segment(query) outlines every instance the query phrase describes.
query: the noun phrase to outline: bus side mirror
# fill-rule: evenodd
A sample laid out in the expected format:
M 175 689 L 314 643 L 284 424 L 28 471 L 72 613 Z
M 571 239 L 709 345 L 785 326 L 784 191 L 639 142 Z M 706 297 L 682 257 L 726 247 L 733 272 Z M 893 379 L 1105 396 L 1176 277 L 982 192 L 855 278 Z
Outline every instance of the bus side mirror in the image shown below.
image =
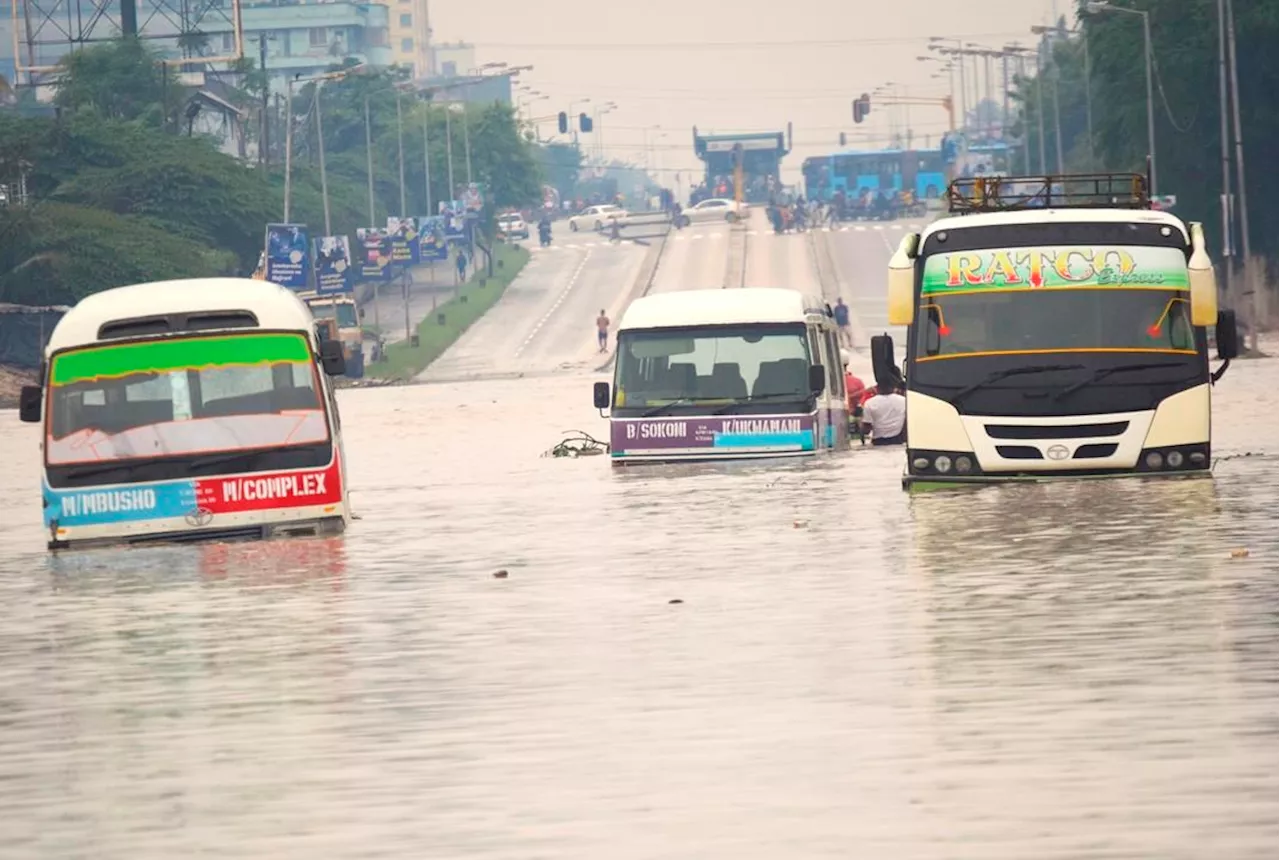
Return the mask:
M 808 376 L 808 382 L 810 393 L 814 396 L 820 395 L 825 391 L 827 376 L 825 367 L 820 364 L 814 364 L 809 367 Z
M 1215 336 L 1218 358 L 1225 361 L 1229 361 L 1237 357 L 1239 345 L 1235 311 L 1230 309 L 1223 309 L 1218 313 L 1215 325 Z
M 323 340 L 320 345 L 320 354 L 321 364 L 326 374 L 330 376 L 340 376 L 345 374 L 346 368 L 345 356 L 341 342 L 334 340 Z
M 609 408 L 611 399 L 610 383 L 604 382 L 595 382 L 593 390 L 593 395 L 594 405 L 597 409 L 602 410 Z
M 892 337 L 886 334 L 872 336 L 870 345 L 873 373 L 877 386 L 883 381 L 893 380 L 897 378 L 897 369 L 894 354 L 894 346 Z
M 891 325 L 910 325 L 914 319 L 915 304 L 913 295 L 915 262 L 919 241 L 919 234 L 912 233 L 904 236 L 898 248 L 890 259 L 888 277 L 888 320 Z
M 39 423 L 41 419 L 42 389 L 38 386 L 27 385 L 20 388 L 19 403 L 19 416 L 21 421 L 29 423 Z
M 1211 261 L 1206 250 L 1203 226 L 1197 222 L 1191 222 L 1190 229 L 1192 244 L 1192 252 L 1188 264 L 1191 305 L 1191 321 L 1193 325 L 1201 327 L 1215 325 L 1218 317 L 1216 278 Z

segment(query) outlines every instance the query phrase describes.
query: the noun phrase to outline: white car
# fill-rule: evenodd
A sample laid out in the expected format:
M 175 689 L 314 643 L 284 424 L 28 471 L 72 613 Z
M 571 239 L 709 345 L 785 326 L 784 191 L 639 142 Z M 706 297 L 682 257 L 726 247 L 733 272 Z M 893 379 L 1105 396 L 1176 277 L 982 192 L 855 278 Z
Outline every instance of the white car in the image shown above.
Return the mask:
M 590 206 L 568 219 L 569 230 L 576 232 L 583 229 L 589 229 L 600 231 L 615 221 L 621 226 L 625 225 L 629 216 L 626 210 L 616 205 L 609 204 Z
M 499 232 L 510 238 L 530 239 L 529 227 L 520 214 L 516 213 L 508 213 L 499 216 L 497 220 L 497 227 Z
M 682 213 L 682 221 L 684 226 L 694 223 L 725 221 L 732 223 L 742 217 L 744 207 L 732 199 L 718 198 L 712 198 L 701 201 L 695 205 L 684 209 Z

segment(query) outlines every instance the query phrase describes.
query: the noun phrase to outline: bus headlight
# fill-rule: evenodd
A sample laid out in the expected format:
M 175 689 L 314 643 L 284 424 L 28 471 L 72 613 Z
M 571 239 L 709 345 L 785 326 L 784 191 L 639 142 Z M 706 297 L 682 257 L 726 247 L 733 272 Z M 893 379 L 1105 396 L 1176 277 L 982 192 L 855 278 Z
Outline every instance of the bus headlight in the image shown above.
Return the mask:
M 1170 472 L 1202 470 L 1208 468 L 1209 454 L 1209 446 L 1204 443 L 1143 449 L 1139 455 L 1138 470 L 1142 472 Z
M 919 449 L 909 451 L 908 466 L 910 474 L 918 476 L 945 476 L 968 477 L 979 476 L 983 474 L 979 461 L 974 452 L 958 451 Z

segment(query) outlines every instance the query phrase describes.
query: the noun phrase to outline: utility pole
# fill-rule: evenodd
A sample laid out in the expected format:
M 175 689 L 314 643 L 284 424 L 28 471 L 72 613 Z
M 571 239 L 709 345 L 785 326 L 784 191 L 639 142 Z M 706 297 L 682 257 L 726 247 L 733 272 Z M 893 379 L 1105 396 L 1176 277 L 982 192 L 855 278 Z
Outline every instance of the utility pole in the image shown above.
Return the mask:
M 267 52 L 267 35 L 265 31 L 259 34 L 259 67 L 262 78 L 261 119 L 260 151 L 259 155 L 260 163 L 264 168 L 269 166 L 269 154 L 270 150 L 269 139 L 269 79 L 266 72 Z
M 374 184 L 371 132 L 370 109 L 369 99 L 366 95 L 364 99 L 365 130 L 366 136 L 367 186 L 369 210 L 369 226 L 376 229 L 377 225 L 376 218 Z
M 473 179 L 472 171 L 471 150 L 469 140 L 469 103 L 464 100 L 462 113 L 464 134 L 464 143 L 466 170 L 468 186 L 472 183 Z
M 401 93 L 397 91 L 396 95 L 397 117 L 397 128 L 399 171 L 400 211 L 400 217 L 407 217 L 407 211 L 405 177 L 403 134 L 402 109 Z
M 1230 167 L 1231 161 L 1231 152 L 1228 129 L 1230 108 L 1228 96 L 1227 45 L 1227 26 L 1224 0 L 1217 0 L 1219 35 L 1218 75 L 1219 79 L 1222 188 L 1220 203 L 1222 225 L 1223 255 L 1223 291 L 1228 300 L 1234 300 L 1231 288 L 1232 272 L 1232 260 L 1234 245 L 1232 234 L 1232 193 Z
M 423 115 L 424 161 L 424 168 L 426 203 L 426 215 L 431 217 L 435 214 L 432 205 L 429 145 L 429 126 L 430 102 L 427 102 Z
M 1057 172 L 1061 175 L 1065 174 L 1064 160 L 1062 144 L 1059 102 L 1059 68 L 1055 59 L 1053 63 L 1053 83 L 1052 87 L 1054 114 L 1054 126 Z
M 453 167 L 452 144 L 451 123 L 452 103 L 447 101 L 445 105 L 446 129 L 446 144 L 447 172 L 448 186 L 446 199 L 452 201 L 456 192 L 456 188 Z
M 377 232 L 374 189 L 371 132 L 370 109 L 369 100 L 367 95 L 364 100 L 366 143 L 367 175 L 369 211 L 369 226 L 373 231 Z M 375 326 L 381 337 L 380 312 L 378 289 L 379 279 L 375 279 L 373 283 L 373 303 Z
M 1253 262 L 1251 257 L 1241 122 L 1233 7 L 1232 0 L 1226 0 L 1226 9 L 1230 80 L 1232 100 L 1234 140 L 1239 197 L 1241 250 L 1243 254 L 1246 293 L 1252 293 L 1252 322 L 1250 336 L 1250 350 L 1256 352 L 1258 348 L 1258 332 L 1263 320 L 1262 303 L 1265 295 L 1260 288 L 1259 278 L 1253 277 Z
M 1044 97 L 1043 82 L 1044 72 L 1043 51 L 1045 39 L 1042 35 L 1041 48 L 1037 52 L 1037 109 L 1039 148 L 1039 165 L 1041 174 L 1047 174 L 1047 167 L 1044 122 Z
M 327 189 L 327 176 L 325 162 L 325 150 L 322 125 L 320 96 L 323 82 L 317 80 L 314 92 L 314 101 L 318 142 L 318 147 L 325 229 L 325 236 L 332 235 L 329 199 Z
M 289 77 L 286 81 L 285 119 L 286 128 L 285 133 L 285 167 L 284 190 L 284 208 L 283 221 L 289 224 L 291 191 L 292 142 L 293 134 L 292 91 L 295 79 Z

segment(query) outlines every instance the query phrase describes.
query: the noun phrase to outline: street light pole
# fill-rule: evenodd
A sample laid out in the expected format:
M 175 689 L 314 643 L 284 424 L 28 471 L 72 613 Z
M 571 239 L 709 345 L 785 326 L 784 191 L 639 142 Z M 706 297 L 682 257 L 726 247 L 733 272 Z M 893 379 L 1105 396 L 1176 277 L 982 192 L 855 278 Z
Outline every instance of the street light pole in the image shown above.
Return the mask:
M 325 236 L 332 235 L 331 226 L 330 207 L 327 186 L 327 176 L 325 160 L 325 150 L 322 125 L 320 97 L 323 81 L 317 81 L 314 93 L 316 122 L 323 207 L 325 227 Z
M 400 208 L 400 217 L 407 217 L 407 210 L 405 176 L 402 111 L 402 103 L 401 94 L 398 90 L 396 94 L 397 118 L 397 128 L 399 172 Z
M 447 192 L 449 196 L 445 199 L 453 200 L 456 193 L 453 165 L 451 124 L 452 102 L 446 102 L 445 107 L 446 129 L 446 146 L 447 168 L 448 187 Z
M 1115 12 L 1141 16 L 1143 24 L 1147 101 L 1148 150 L 1150 161 L 1151 187 L 1148 191 L 1150 195 L 1155 196 L 1157 192 L 1157 164 L 1154 125 L 1153 74 L 1153 52 L 1150 29 L 1149 16 L 1148 11 L 1115 6 L 1105 0 L 1096 0 L 1085 5 L 1086 10 L 1092 13 Z
M 463 112 L 464 146 L 466 170 L 468 186 L 472 183 L 473 179 L 472 170 L 471 149 L 469 139 L 469 102 L 463 101 Z
M 425 106 L 423 115 L 424 159 L 424 168 L 426 203 L 425 215 L 430 216 L 435 214 L 432 207 L 429 144 L 429 129 L 430 101 Z
M 369 226 L 375 229 L 377 225 L 376 218 L 373 168 L 371 134 L 370 105 L 367 95 L 364 99 L 364 107 L 366 140 L 367 184 L 369 211 Z
M 293 127 L 292 100 L 292 92 L 294 81 L 292 78 L 286 80 L 286 98 L 285 117 L 286 123 L 285 146 L 284 210 L 283 221 L 289 224 L 291 193 L 291 180 Z

